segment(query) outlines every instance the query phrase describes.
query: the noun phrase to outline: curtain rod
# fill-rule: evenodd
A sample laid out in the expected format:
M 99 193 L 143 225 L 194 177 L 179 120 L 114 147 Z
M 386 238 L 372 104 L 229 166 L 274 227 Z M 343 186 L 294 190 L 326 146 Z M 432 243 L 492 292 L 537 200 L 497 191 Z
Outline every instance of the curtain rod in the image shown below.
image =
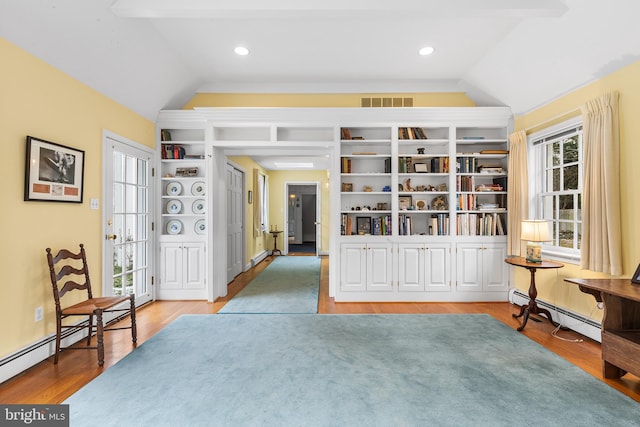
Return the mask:
M 570 116 L 572 117 L 576 115 L 582 110 L 578 107 L 573 109 L 557 115 L 547 119 L 534 125 L 529 126 L 524 129 L 527 134 L 528 134 L 530 130 L 541 127 L 543 125 L 557 120 L 563 118 Z

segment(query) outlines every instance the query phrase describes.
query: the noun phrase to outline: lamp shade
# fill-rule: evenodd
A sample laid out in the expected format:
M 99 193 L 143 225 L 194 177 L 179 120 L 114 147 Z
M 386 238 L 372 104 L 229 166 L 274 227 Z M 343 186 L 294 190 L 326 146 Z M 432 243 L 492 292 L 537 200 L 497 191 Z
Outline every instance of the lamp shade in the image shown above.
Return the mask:
M 521 239 L 532 242 L 543 242 L 551 240 L 550 226 L 550 222 L 545 220 L 523 220 L 521 226 Z

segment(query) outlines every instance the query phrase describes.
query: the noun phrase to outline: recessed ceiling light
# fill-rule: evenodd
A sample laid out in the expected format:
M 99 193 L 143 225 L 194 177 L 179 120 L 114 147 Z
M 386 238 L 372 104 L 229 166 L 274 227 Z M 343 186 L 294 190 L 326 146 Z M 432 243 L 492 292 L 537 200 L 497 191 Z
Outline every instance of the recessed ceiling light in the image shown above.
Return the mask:
M 237 55 L 244 56 L 248 55 L 249 54 L 249 50 L 245 47 L 241 46 L 239 46 L 235 48 L 234 51 Z
M 431 54 L 434 52 L 434 48 L 429 46 L 427 46 L 422 48 L 418 51 L 419 55 L 426 56 Z

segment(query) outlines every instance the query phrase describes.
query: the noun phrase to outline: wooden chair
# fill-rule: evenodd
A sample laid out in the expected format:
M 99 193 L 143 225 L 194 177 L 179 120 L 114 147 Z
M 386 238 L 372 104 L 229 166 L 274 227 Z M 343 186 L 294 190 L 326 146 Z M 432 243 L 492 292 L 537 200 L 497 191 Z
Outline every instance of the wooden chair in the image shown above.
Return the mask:
M 104 365 L 104 348 L 103 335 L 104 331 L 124 329 L 131 329 L 133 344 L 137 342 L 137 335 L 135 315 L 135 298 L 133 294 L 129 295 L 108 297 L 93 297 L 91 286 L 84 245 L 80 244 L 80 253 L 75 253 L 62 248 L 54 257 L 50 248 L 46 249 L 48 262 L 56 309 L 56 348 L 54 360 L 54 364 L 58 363 L 63 328 L 73 333 L 88 328 L 87 346 L 66 347 L 70 349 L 97 349 L 99 366 Z M 103 322 L 105 313 L 116 313 L 121 312 L 117 317 L 124 317 L 129 314 L 131 321 L 130 326 L 106 328 Z M 61 297 L 73 290 L 86 291 L 87 299 L 64 308 L 61 304 Z M 63 324 L 63 320 L 71 316 L 88 316 L 88 321 L 71 324 Z M 91 338 L 95 330 L 97 345 L 91 347 Z M 125 308 L 117 306 L 129 302 Z M 81 260 L 81 264 L 76 260 Z M 77 282 L 85 281 L 81 284 Z M 93 321 L 95 316 L 95 326 Z

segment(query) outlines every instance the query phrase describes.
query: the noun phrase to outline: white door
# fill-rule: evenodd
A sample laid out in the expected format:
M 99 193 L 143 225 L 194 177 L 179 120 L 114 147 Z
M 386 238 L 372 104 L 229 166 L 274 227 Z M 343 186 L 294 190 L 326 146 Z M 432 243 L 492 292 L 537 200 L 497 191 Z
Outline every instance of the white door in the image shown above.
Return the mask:
M 366 288 L 366 244 L 343 244 L 341 247 L 341 289 L 344 291 L 364 291 Z
M 425 251 L 425 289 L 428 291 L 450 291 L 450 245 L 446 244 L 439 245 L 433 244 L 428 247 Z
M 399 248 L 398 271 L 399 291 L 424 291 L 424 274 L 425 250 L 424 245 L 418 244 L 400 244 Z
M 392 248 L 391 244 L 367 244 L 367 291 L 392 291 Z
M 244 204 L 243 196 L 244 190 L 244 173 L 231 165 L 227 164 L 226 176 L 227 220 L 227 283 L 231 282 L 235 277 L 243 271 L 244 233 L 243 234 L 244 212 L 243 208 Z M 251 201 L 256 204 L 259 201 Z
M 135 293 L 138 306 L 153 299 L 152 290 L 153 259 L 152 206 L 151 202 L 153 194 L 152 165 L 153 151 L 149 148 L 106 131 L 103 136 L 103 164 L 104 172 L 103 195 L 103 228 L 104 232 L 103 259 L 103 295 L 121 295 Z

